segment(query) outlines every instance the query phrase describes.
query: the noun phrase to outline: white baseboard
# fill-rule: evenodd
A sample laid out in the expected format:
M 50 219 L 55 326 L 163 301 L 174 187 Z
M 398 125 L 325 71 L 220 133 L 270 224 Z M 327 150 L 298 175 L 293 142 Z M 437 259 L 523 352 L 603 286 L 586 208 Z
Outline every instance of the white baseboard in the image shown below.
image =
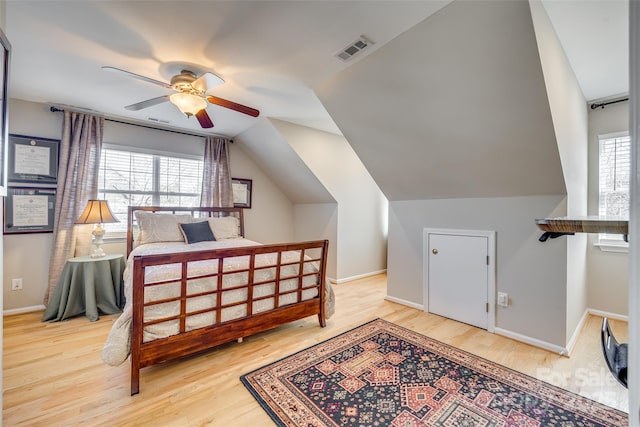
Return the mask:
M 593 309 L 587 309 L 588 314 L 592 314 L 597 316 L 610 318 L 611 319 L 624 321 L 628 322 L 629 318 L 628 319 L 628 315 L 623 315 L 605 311 Z
M 4 310 L 3 312 L 3 316 L 19 314 L 44 310 L 47 308 L 43 305 L 36 305 L 38 306 L 25 307 L 14 309 Z
M 578 338 L 584 327 L 587 319 L 588 315 L 593 315 L 601 317 L 606 317 L 611 319 L 623 321 L 628 322 L 628 316 L 610 312 L 588 308 L 587 308 L 583 314 L 580 320 L 567 344 L 568 356 L 572 353 Z
M 328 278 L 332 283 L 339 284 L 351 281 L 368 277 L 384 273 L 388 270 L 384 269 L 382 270 L 376 271 L 362 274 L 354 276 L 338 279 L 332 278 Z
M 567 350 L 567 356 L 570 356 L 576 344 L 578 338 L 585 325 L 587 318 L 589 314 L 589 310 L 587 308 L 584 312 L 566 346 Z
M 403 305 L 423 311 L 424 311 L 424 306 L 420 304 L 415 303 L 405 300 L 394 297 L 387 295 L 385 298 L 385 300 Z
M 546 350 L 563 355 L 568 355 L 568 350 L 563 347 L 530 337 L 524 335 L 500 328 L 496 327 L 494 331 L 496 334 L 500 335 L 528 344 L 545 349 Z
M 507 330 L 496 327 L 493 332 L 497 334 L 547 350 L 556 353 L 563 355 L 568 355 L 568 351 L 566 348 L 540 340 Z M 405 300 L 387 295 L 385 299 L 389 301 L 411 307 L 419 310 L 424 311 L 424 305 L 418 304 Z M 586 312 L 584 317 L 586 320 Z

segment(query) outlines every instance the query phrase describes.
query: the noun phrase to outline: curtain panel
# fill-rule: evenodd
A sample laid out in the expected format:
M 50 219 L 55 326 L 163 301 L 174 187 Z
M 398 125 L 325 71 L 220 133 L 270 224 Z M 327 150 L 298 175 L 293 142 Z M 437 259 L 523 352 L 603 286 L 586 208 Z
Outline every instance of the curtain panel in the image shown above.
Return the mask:
M 232 183 L 230 167 L 229 147 L 230 141 L 224 138 L 208 136 L 205 141 L 203 177 L 200 206 L 205 207 L 233 207 L 233 200 Z
M 59 152 L 60 154 L 51 257 L 49 268 L 49 278 L 48 287 L 44 297 L 44 305 L 48 305 L 49 300 L 55 288 L 66 261 L 76 255 L 76 239 L 80 232 L 79 227 L 74 227 L 74 223 L 84 209 L 88 200 L 97 198 L 99 168 L 104 126 L 104 118 L 70 111 L 64 111 L 62 133 Z M 87 233 L 87 240 L 91 234 Z

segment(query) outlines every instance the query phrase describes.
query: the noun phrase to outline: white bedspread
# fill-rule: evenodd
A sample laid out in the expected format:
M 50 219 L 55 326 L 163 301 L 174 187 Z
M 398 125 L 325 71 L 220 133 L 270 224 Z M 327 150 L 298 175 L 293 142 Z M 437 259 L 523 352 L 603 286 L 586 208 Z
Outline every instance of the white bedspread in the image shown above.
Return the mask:
M 133 256 L 168 253 L 187 252 L 261 245 L 256 242 L 246 239 L 240 238 L 190 244 L 179 242 L 147 244 L 134 249 L 129 256 L 124 274 L 124 284 L 126 303 L 123 312 L 113 325 L 103 349 L 102 358 L 108 365 L 117 366 L 124 362 L 130 354 L 131 337 Z M 145 275 L 145 283 L 173 280 L 179 281 L 161 285 L 149 287 L 145 290 L 145 302 L 180 296 L 180 264 L 169 264 L 147 268 Z M 175 320 L 160 323 L 146 327 L 143 334 L 143 342 L 178 334 L 180 324 Z M 179 301 L 145 307 L 144 316 L 145 322 L 179 314 Z M 188 263 L 188 278 L 217 272 L 217 261 L 206 260 Z M 217 297 L 213 294 L 187 299 L 187 313 L 216 307 Z M 187 287 L 187 295 L 192 295 L 216 288 L 216 278 L 197 278 L 188 280 Z M 215 323 L 216 310 L 205 313 L 186 317 L 186 331 Z M 247 316 L 247 304 L 240 304 L 232 307 L 223 308 L 221 312 L 222 322 Z M 246 288 L 222 292 L 222 305 L 246 300 L 247 292 Z M 223 268 L 225 272 L 238 270 L 248 267 L 248 256 L 225 259 Z M 247 272 L 223 275 L 223 289 L 242 283 L 247 283 Z M 334 295 L 332 289 L 327 279 L 325 293 L 325 311 L 327 319 L 334 313 Z M 254 282 L 270 281 L 275 278 L 275 268 L 256 269 Z M 257 313 L 274 308 L 275 298 L 266 298 L 253 303 L 252 312 Z M 254 297 L 273 295 L 275 287 L 274 282 L 254 286 Z M 261 254 L 256 256 L 256 266 L 268 266 L 276 264 L 276 254 Z M 298 265 L 282 266 L 281 278 L 298 275 Z M 297 289 L 298 279 L 282 280 L 280 286 L 281 291 Z M 296 302 L 296 292 L 280 296 L 278 307 Z M 282 262 L 299 260 L 299 252 L 284 252 Z M 317 290 L 313 288 L 302 292 L 302 300 L 313 298 L 317 295 Z M 303 284 L 311 286 L 316 282 L 316 276 L 310 275 L 303 278 Z M 305 272 L 318 271 L 314 263 L 305 263 Z

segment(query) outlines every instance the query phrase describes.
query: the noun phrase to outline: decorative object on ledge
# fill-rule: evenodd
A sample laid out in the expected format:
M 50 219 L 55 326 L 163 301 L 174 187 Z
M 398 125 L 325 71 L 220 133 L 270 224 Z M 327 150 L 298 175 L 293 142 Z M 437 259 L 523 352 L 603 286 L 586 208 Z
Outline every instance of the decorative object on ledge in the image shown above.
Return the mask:
M 106 255 L 101 246 L 103 242 L 103 237 L 105 232 L 102 226 L 103 223 L 114 223 L 119 221 L 112 213 L 106 200 L 89 200 L 85 209 L 75 223 L 78 224 L 95 224 L 94 229 L 92 233 L 93 237 L 93 242 L 94 248 L 90 256 L 94 258 L 102 257 Z
M 252 180 L 250 179 L 232 178 L 233 199 L 234 203 L 234 207 L 251 208 L 252 202 Z
M 57 182 L 58 164 L 58 154 L 59 140 L 18 135 L 9 135 L 8 160 L 8 179 L 9 183 L 19 183 L 44 184 L 48 186 L 55 186 Z
M 8 130 L 8 78 L 10 59 L 10 44 L 4 33 L 0 29 L 0 42 L 1 46 L 0 53 L 0 196 L 7 196 L 7 184 Z
M 624 234 L 624 240 L 627 241 L 628 231 L 628 220 L 620 218 L 601 217 L 595 216 L 589 216 L 585 217 L 580 217 L 572 218 L 566 217 L 535 219 L 536 225 L 544 232 L 538 240 L 542 242 L 565 235 L 572 235 L 576 233 L 599 233 L 620 234 Z
M 4 201 L 4 234 L 34 233 L 53 232 L 54 213 L 56 189 L 52 188 L 27 188 L 9 187 L 7 190 L 7 195 Z

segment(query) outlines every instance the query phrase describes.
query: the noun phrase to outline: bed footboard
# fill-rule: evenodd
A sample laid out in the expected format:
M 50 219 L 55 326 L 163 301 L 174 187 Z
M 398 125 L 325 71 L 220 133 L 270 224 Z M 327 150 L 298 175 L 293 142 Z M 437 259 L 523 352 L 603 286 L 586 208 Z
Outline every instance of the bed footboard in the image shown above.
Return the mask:
M 139 393 L 140 369 L 195 353 L 294 321 L 316 314 L 321 327 L 325 327 L 325 281 L 328 240 L 310 242 L 267 245 L 157 255 L 135 256 L 133 260 L 131 359 L 131 395 Z M 154 277 L 153 270 L 171 268 L 178 273 L 176 277 L 157 281 Z M 163 338 L 157 338 L 157 330 L 169 331 Z

